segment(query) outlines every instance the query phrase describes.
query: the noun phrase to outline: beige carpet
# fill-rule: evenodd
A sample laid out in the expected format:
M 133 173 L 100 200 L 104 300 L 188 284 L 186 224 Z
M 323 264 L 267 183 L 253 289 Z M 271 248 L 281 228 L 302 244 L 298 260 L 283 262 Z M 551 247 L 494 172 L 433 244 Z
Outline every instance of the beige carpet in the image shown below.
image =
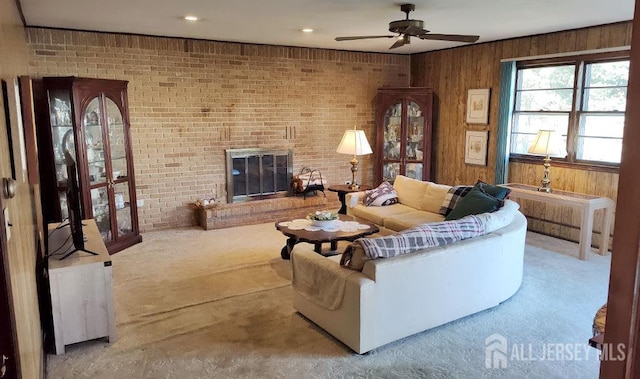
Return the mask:
M 67 346 L 67 353 L 60 356 L 48 355 L 48 378 L 230 378 L 417 377 L 516 377 L 524 374 L 528 377 L 597 377 L 597 357 L 594 350 L 591 361 L 574 362 L 513 362 L 506 370 L 487 370 L 484 366 L 484 337 L 500 332 L 512 341 L 535 342 L 583 343 L 590 337 L 590 320 L 597 309 L 605 301 L 610 258 L 591 254 L 591 261 L 583 262 L 564 254 L 578 251 L 575 244 L 529 233 L 524 286 L 512 299 L 495 308 L 391 344 L 362 356 L 356 354 L 293 310 L 289 262 L 280 259 L 280 250 L 287 239 L 270 223 L 229 229 L 205 231 L 194 228 L 144 234 L 144 242 L 113 256 L 114 288 L 118 341 L 111 344 L 98 340 Z M 553 318 L 545 307 L 555 301 L 568 305 L 552 310 Z

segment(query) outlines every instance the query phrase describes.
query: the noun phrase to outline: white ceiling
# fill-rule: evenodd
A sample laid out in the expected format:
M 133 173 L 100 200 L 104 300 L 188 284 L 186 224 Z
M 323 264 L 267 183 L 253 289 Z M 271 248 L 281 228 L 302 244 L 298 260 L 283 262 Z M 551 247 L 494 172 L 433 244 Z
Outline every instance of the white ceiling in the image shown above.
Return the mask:
M 277 45 L 315 47 L 332 49 L 409 54 L 458 46 L 462 43 L 412 39 L 411 44 L 389 51 L 393 38 L 335 42 L 334 37 L 341 36 L 388 34 L 389 21 L 405 19 L 399 7 L 401 3 L 388 0 L 239 0 L 231 1 L 209 0 L 19 0 L 28 26 L 40 26 L 97 31 L 180 37 Z M 415 2 L 416 8 L 409 18 L 425 20 L 425 28 L 435 33 L 481 35 L 478 43 L 515 37 L 629 20 L 633 18 L 634 0 L 428 0 Z M 187 22 L 180 18 L 188 14 L 195 15 L 203 19 L 197 22 Z M 314 33 L 301 33 L 301 28 L 314 28 Z

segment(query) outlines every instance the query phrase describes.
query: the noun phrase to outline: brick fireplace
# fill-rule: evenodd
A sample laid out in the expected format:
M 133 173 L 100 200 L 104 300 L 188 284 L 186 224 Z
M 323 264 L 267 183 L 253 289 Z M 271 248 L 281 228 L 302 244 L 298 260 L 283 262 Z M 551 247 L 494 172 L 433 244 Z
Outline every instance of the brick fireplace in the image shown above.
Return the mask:
M 293 150 L 281 149 L 246 148 L 242 149 L 226 149 L 226 166 L 227 204 L 222 204 L 204 209 L 196 209 L 196 222 L 205 229 L 214 229 L 267 222 L 282 219 L 304 218 L 308 214 L 317 210 L 332 209 L 338 209 L 340 204 L 335 194 L 311 196 L 296 196 L 291 193 L 291 182 L 293 174 Z
M 290 185 L 293 174 L 293 150 L 279 149 L 247 148 L 241 149 L 226 149 L 226 172 L 227 204 L 236 203 L 254 200 L 262 200 L 271 198 L 287 196 L 290 192 Z

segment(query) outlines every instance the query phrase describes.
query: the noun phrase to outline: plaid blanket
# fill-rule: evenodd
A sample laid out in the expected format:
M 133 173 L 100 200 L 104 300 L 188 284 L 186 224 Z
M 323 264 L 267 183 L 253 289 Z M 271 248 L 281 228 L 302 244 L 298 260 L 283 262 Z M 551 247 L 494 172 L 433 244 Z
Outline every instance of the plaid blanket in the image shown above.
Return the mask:
M 473 187 L 471 186 L 453 186 L 448 192 L 445 196 L 443 203 L 439 211 L 440 214 L 447 216 L 455 207 L 460 201 Z
M 416 251 L 425 248 L 438 246 L 485 234 L 485 223 L 486 218 L 471 215 L 458 220 L 424 224 L 418 226 L 404 231 L 398 234 L 389 236 L 374 238 L 361 238 L 355 241 L 363 247 L 366 256 L 372 259 L 391 257 Z

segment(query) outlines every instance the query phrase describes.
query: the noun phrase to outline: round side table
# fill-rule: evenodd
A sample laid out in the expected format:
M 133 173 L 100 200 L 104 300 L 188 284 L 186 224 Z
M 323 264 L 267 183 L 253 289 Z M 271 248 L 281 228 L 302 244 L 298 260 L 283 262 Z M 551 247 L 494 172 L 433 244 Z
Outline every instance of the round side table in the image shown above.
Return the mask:
M 338 213 L 342 214 L 346 214 L 347 209 L 346 202 L 346 195 L 347 193 L 363 191 L 371 189 L 372 187 L 364 185 L 360 185 L 358 189 L 353 189 L 349 188 L 349 185 L 332 185 L 328 187 L 328 191 L 337 192 L 338 196 L 341 203 L 341 207 Z

